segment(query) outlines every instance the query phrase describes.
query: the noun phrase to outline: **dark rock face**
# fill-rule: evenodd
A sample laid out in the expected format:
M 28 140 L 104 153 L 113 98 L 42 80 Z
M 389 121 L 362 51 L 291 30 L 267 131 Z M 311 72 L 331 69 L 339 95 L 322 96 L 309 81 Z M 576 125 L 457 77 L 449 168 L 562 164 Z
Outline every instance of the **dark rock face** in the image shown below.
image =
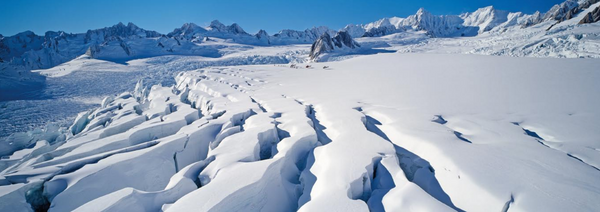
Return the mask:
M 339 31 L 333 38 L 327 33 L 325 33 L 318 38 L 313 44 L 309 55 L 310 59 L 313 60 L 317 58 L 322 54 L 327 52 L 331 52 L 337 49 L 347 48 L 354 49 L 361 46 L 355 41 L 354 41 L 349 33 L 345 31 Z
M 309 57 L 312 59 L 316 59 L 317 57 L 323 53 L 332 51 L 333 49 L 332 39 L 330 35 L 327 33 L 325 33 L 322 35 L 312 44 L 310 54 L 309 52 Z
M 353 40 L 349 33 L 345 31 L 341 31 L 336 34 L 336 35 L 332 40 L 334 43 L 336 47 L 341 48 L 344 46 L 348 47 L 352 49 L 359 47 L 361 46 L 357 43 L 357 42 Z
M 574 0 L 568 0 L 560 4 L 553 6 L 549 11 L 545 13 L 543 17 L 541 18 L 536 17 L 529 20 L 522 27 L 527 27 L 535 25 L 542 22 L 551 20 L 558 21 L 558 23 L 574 18 L 577 14 L 583 11 L 591 6 L 596 3 L 600 2 L 600 0 L 588 0 L 581 2 Z M 548 30 L 552 28 L 551 26 Z
M 600 2 L 600 0 L 588 0 L 583 3 L 578 5 L 577 7 L 573 8 L 566 13 L 559 21 L 561 22 L 564 21 L 569 20 L 575 17 L 575 15 L 581 12 L 582 11 L 587 9 L 593 4 Z
M 539 23 L 543 21 L 543 17 L 541 13 L 538 10 L 537 12 L 533 14 L 530 18 L 528 18 L 522 26 L 522 28 L 524 28 L 532 26 Z
M 558 4 L 554 6 L 545 14 L 543 19 L 544 21 L 549 20 L 553 20 L 560 21 L 567 13 L 573 9 L 577 8 L 578 4 L 576 0 L 568 0 L 560 4 Z
M 579 23 L 580 24 L 594 23 L 600 21 L 600 7 L 597 7 L 591 12 L 586 15 Z

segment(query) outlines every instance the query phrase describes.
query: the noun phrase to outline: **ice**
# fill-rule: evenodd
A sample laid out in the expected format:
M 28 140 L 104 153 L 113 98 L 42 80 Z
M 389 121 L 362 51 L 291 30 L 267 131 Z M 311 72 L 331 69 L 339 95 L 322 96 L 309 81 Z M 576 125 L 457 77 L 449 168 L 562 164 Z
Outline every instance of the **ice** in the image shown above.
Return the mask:
M 13 134 L 0 142 L 0 211 L 190 211 L 593 211 L 600 207 L 600 146 L 598 142 L 600 121 L 600 71 L 597 24 L 575 25 L 580 14 L 560 23 L 545 21 L 523 28 L 535 16 L 499 11 L 487 6 L 474 13 L 442 18 L 422 10 L 407 19 L 395 17 L 364 25 L 347 27 L 349 34 L 394 32 L 378 37 L 355 38 L 362 48 L 352 52 L 330 52 L 317 63 L 309 60 L 310 41 L 316 33 L 330 32 L 329 28 L 316 28 L 305 31 L 282 31 L 277 38 L 262 31 L 255 38 L 235 24 L 227 26 L 215 21 L 207 29 L 188 23 L 170 36 L 188 40 L 179 46 L 172 38 L 153 37 L 153 32 L 130 26 L 132 36 L 143 32 L 150 36 L 139 42 L 112 43 L 54 67 L 37 71 L 47 77 L 44 97 L 0 103 L 0 121 L 18 129 L 22 119 L 44 113 L 70 118 L 62 124 L 39 124 L 40 128 Z M 409 28 L 398 31 L 376 31 L 382 27 L 390 30 L 406 23 L 453 24 L 457 17 L 470 20 L 460 30 L 477 29 L 477 37 L 431 37 L 431 31 Z M 190 55 L 162 55 L 154 47 L 191 51 Z M 112 31 L 105 29 L 90 32 L 90 40 Z M 282 45 L 295 39 L 298 44 Z M 438 29 L 434 33 L 451 33 Z

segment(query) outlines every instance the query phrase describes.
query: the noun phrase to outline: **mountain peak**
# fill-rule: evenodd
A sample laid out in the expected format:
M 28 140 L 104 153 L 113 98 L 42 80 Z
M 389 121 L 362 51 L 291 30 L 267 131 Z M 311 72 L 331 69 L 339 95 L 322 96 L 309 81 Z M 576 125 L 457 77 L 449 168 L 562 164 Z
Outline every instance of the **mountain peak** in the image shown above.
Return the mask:
M 195 24 L 190 22 L 191 23 L 185 23 L 179 28 L 174 29 L 173 31 L 167 34 L 167 36 L 172 37 L 172 36 L 183 37 L 190 39 L 197 33 L 201 33 L 206 32 L 206 29 Z
M 225 26 L 225 25 L 221 23 L 221 22 L 217 20 L 212 20 L 209 26 L 210 27 L 218 27 Z
M 491 11 L 495 10 L 494 6 L 492 5 L 486 7 L 480 8 L 480 10 L 484 10 Z
M 138 28 L 138 26 L 131 22 L 128 22 L 127 27 L 129 27 L 132 28 L 130 27 Z
M 189 22 L 190 23 L 184 23 L 181 28 L 195 28 L 199 27 L 199 26 L 193 23 Z
M 422 7 L 417 11 L 416 15 L 419 16 L 431 14 L 431 13 L 426 10 L 426 9 Z
M 37 35 L 33 32 L 29 30 L 26 30 L 26 31 L 16 34 L 17 37 L 22 36 L 33 36 Z
M 265 30 L 261 29 L 260 29 L 257 34 L 257 35 L 262 36 L 268 36 L 268 34 Z
M 126 26 L 123 22 L 120 22 L 116 24 L 111 27 L 112 28 L 128 28 L 135 29 L 139 28 L 139 27 L 131 22 L 128 22 Z
M 227 28 L 231 29 L 229 31 L 233 32 L 235 34 L 240 34 L 247 33 L 236 23 L 234 23 Z
M 213 20 L 210 24 L 206 29 L 208 30 L 222 32 L 227 31 L 227 27 L 219 21 L 217 20 Z

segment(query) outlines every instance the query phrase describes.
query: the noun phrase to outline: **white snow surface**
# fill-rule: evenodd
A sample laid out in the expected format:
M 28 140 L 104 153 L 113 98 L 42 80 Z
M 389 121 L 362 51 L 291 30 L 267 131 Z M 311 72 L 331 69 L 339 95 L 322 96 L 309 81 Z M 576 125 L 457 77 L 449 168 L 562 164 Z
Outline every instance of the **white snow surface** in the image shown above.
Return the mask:
M 600 71 L 600 23 L 577 25 L 584 15 L 599 6 L 600 2 L 560 23 L 544 18 L 542 12 L 531 15 L 502 11 L 489 7 L 457 16 L 435 16 L 422 9 L 407 18 L 394 17 L 363 25 L 349 25 L 346 29 L 362 47 L 356 50 L 325 53 L 318 64 L 309 60 L 310 42 L 323 33 L 333 33 L 329 28 L 319 27 L 302 31 L 284 30 L 271 37 L 263 31 L 250 35 L 236 24 L 227 26 L 215 20 L 207 28 L 188 23 L 165 36 L 130 25 L 118 25 L 82 34 L 48 33 L 46 37 L 59 37 L 76 42 L 57 41 L 58 49 L 65 47 L 67 55 L 55 55 L 33 65 L 44 69 L 25 71 L 10 64 L 32 62 L 27 59 L 0 64 L 0 100 L 0 211 L 431 211 L 596 211 L 600 206 Z M 26 32 L 18 35 L 20 41 L 38 45 L 42 39 Z M 561 8 L 586 3 L 582 0 L 566 2 L 546 13 L 560 14 Z M 107 39 L 82 56 L 82 43 Z M 9 53 L 26 57 L 42 54 L 25 48 Z M 120 40 L 114 37 L 115 29 L 127 35 Z M 359 37 L 366 32 L 374 33 L 375 37 Z
M 47 207 L 50 211 L 191 211 L 455 211 L 485 211 L 494 210 L 529 211 L 593 211 L 600 206 L 600 146 L 598 142 L 600 121 L 600 72 L 593 67 L 599 67 L 600 61 L 593 59 L 525 58 L 433 53 L 381 53 L 316 64 L 311 68 L 269 65 L 219 66 L 177 73 L 172 86 L 146 86 L 140 81 L 133 92 L 105 98 L 100 106 L 81 114 L 68 130 L 54 130 L 56 136 L 41 139 L 29 148 L 18 151 L 2 159 L 0 210 L 25 211 Z M 71 62 L 73 74 L 81 71 L 81 60 L 100 66 L 151 66 L 152 60 L 139 60 L 123 65 L 80 58 Z M 60 68 L 46 71 L 51 77 L 64 77 Z

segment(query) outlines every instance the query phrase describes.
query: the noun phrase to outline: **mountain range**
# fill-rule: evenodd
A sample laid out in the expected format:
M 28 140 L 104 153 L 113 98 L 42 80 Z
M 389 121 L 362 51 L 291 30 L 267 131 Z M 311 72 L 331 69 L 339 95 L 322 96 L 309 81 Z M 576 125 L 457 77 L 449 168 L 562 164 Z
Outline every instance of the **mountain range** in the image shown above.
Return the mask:
M 323 34 L 335 35 L 337 31 L 324 26 L 307 29 L 303 31 L 284 29 L 270 36 L 266 31 L 261 30 L 255 34 L 250 34 L 237 24 L 225 25 L 215 19 L 205 28 L 192 23 L 187 23 L 169 33 L 165 34 L 141 28 L 132 23 L 125 24 L 121 23 L 112 26 L 76 34 L 50 31 L 41 36 L 29 31 L 6 37 L 0 35 L 0 67 L 3 71 L 8 68 L 29 70 L 52 67 L 75 58 L 85 53 L 95 58 L 114 60 L 125 60 L 171 54 L 176 55 L 194 55 L 210 57 L 222 56 L 219 50 L 219 45 L 209 45 L 213 38 L 230 43 L 264 46 L 272 45 L 309 44 L 314 42 Z M 425 31 L 429 37 L 450 37 L 475 36 L 490 32 L 501 32 L 513 27 L 526 28 L 545 22 L 560 22 L 571 19 L 576 14 L 588 8 L 600 0 L 568 0 L 543 13 L 526 14 L 519 12 L 510 12 L 496 9 L 492 6 L 481 8 L 473 12 L 456 15 L 434 15 L 422 8 L 418 10 L 416 14 L 403 18 L 396 17 L 386 18 L 370 23 L 357 25 L 353 24 L 348 25 L 338 31 L 346 31 L 352 38 L 365 37 L 377 37 L 407 31 Z M 599 20 L 598 13 L 590 12 L 581 23 L 591 23 Z

